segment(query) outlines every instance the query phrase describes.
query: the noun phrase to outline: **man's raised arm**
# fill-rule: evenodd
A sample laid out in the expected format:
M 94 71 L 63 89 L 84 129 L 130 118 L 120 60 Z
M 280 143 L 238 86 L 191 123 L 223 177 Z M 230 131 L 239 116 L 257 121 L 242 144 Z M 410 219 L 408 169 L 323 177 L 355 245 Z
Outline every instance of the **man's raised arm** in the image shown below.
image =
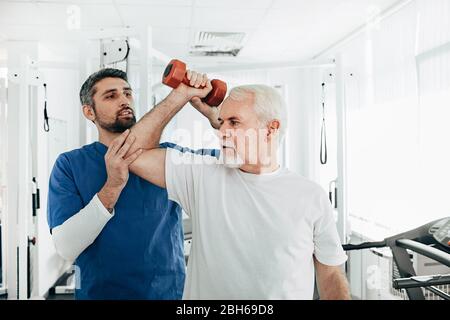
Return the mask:
M 140 148 L 145 149 L 151 149 L 158 148 L 162 132 L 165 127 L 181 108 L 192 99 L 198 99 L 203 98 L 208 95 L 212 88 L 211 84 L 206 75 L 202 75 L 188 70 L 188 78 L 192 87 L 187 86 L 182 83 L 176 89 L 172 90 L 168 96 L 142 117 L 131 129 L 132 136 L 136 136 L 136 140 L 132 148 L 127 155 L 131 154 Z M 208 114 L 202 113 L 207 117 L 214 117 L 213 113 Z M 213 123 L 214 119 L 210 119 L 210 122 Z M 199 89 L 202 85 L 203 89 Z
M 201 75 L 195 72 L 188 71 L 188 78 L 192 87 L 181 84 L 175 89 L 162 101 L 151 110 L 145 114 L 131 130 L 131 133 L 128 139 L 136 139 L 128 154 L 131 154 L 138 149 L 146 149 L 129 167 L 130 171 L 139 176 L 161 187 L 165 188 L 165 160 L 166 150 L 159 148 L 159 141 L 163 130 L 169 122 L 182 107 L 194 98 L 199 100 L 208 95 L 212 88 L 211 84 L 205 75 Z M 202 90 L 197 88 L 205 86 Z M 208 115 L 199 110 L 201 112 L 208 117 Z

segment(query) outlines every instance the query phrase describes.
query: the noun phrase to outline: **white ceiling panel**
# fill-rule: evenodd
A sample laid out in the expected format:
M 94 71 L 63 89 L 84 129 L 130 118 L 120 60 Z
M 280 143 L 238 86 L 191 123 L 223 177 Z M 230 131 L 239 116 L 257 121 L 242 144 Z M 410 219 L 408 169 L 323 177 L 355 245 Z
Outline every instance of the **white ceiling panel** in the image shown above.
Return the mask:
M 367 8 L 373 6 L 378 7 L 382 9 L 387 7 L 393 4 L 399 0 L 274 0 L 271 9 L 283 9 L 298 8 L 302 9 L 309 10 L 313 7 L 317 6 L 321 6 L 327 8 L 331 10 L 336 7 L 345 7 L 350 9 L 360 7 Z
M 261 28 L 250 38 L 240 55 L 244 57 L 254 57 L 259 60 L 267 57 L 271 59 L 278 57 L 287 53 L 285 51 L 293 51 L 299 41 L 299 36 L 295 30 L 286 30 L 282 28 Z
M 252 28 L 260 24 L 266 12 L 266 9 L 223 9 L 223 10 L 207 8 L 196 8 L 194 14 L 192 24 L 193 27 L 200 27 L 213 28 L 217 29 L 222 28 L 227 32 L 226 28 L 232 27 L 233 28 Z
M 191 6 L 193 1 L 194 0 L 114 0 L 117 4 L 124 5 L 137 5 L 156 6 Z
M 270 7 L 273 1 L 274 0 L 195 0 L 195 7 L 221 8 L 226 9 L 232 8 L 239 9 L 262 9 Z M 245 19 L 245 16 L 241 17 Z
M 188 49 L 188 45 L 186 44 L 175 44 L 169 43 L 171 44 L 163 43 L 158 43 L 154 42 L 153 45 L 156 50 L 160 51 L 166 55 L 173 58 L 180 58 L 188 56 L 187 55 Z
M 113 0 L 0 0 L 0 2 L 8 3 L 19 2 L 38 3 L 51 4 L 49 3 L 55 4 L 70 5 L 91 4 L 111 4 L 115 1 Z
M 304 25 L 304 22 L 310 23 L 312 21 L 328 26 L 330 29 L 341 28 L 343 23 L 347 22 L 353 26 L 362 24 L 373 16 L 374 13 L 378 11 L 380 13 L 384 7 L 367 6 L 362 3 L 366 1 L 349 3 L 349 1 L 340 2 L 338 1 L 330 3 L 330 0 L 312 1 L 302 6 L 298 5 L 292 8 L 274 8 L 268 12 L 267 16 L 264 22 L 264 26 L 291 27 L 300 24 Z M 395 2 L 391 0 L 389 2 Z
M 179 28 L 183 27 L 186 28 L 190 26 L 191 18 L 191 8 L 187 6 L 182 6 L 172 7 L 137 5 L 136 6 L 120 5 L 118 7 L 126 25 L 137 26 L 150 25 L 156 27 L 172 27 Z
M 154 43 L 163 43 L 184 44 L 188 44 L 189 40 L 189 28 L 172 28 L 152 27 L 152 35 Z
M 241 52 L 241 57 L 252 57 L 256 60 L 261 62 L 280 61 L 302 61 L 310 59 L 313 55 L 323 49 L 323 42 L 320 38 L 313 35 L 307 35 L 303 34 L 289 39 L 282 37 L 276 37 L 276 36 L 264 38 L 264 37 L 248 44 Z
M 25 2 L 3 3 L 0 2 L 0 24 L 11 25 L 65 25 L 67 17 L 67 6 L 63 4 L 45 4 Z

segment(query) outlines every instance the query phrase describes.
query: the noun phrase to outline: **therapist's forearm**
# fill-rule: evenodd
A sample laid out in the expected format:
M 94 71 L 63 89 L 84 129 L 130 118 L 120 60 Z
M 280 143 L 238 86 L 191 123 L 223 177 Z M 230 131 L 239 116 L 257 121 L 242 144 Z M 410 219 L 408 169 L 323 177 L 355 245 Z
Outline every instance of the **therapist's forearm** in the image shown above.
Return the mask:
M 153 149 L 159 147 L 161 135 L 165 127 L 176 114 L 188 102 L 185 96 L 175 90 L 173 90 L 168 96 L 147 113 L 132 127 L 131 131 L 136 138 L 136 140 L 134 144 L 127 154 L 131 154 L 138 149 Z
M 62 224 L 52 229 L 52 237 L 56 251 L 62 258 L 69 261 L 73 261 L 89 246 L 93 243 L 110 219 L 114 216 L 114 213 L 108 213 L 95 195 L 89 204 L 67 220 Z
M 111 213 L 113 209 L 119 198 L 122 191 L 123 187 L 117 187 L 113 186 L 107 181 L 100 191 L 97 193 L 99 199 L 105 208 Z

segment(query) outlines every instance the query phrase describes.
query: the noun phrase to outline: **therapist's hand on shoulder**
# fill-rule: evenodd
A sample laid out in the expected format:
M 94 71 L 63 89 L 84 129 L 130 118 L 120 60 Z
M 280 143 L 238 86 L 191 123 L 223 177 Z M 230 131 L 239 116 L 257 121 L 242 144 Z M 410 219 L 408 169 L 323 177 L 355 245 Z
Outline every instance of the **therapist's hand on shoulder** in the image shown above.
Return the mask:
M 105 155 L 105 162 L 107 174 L 107 180 L 105 184 L 98 194 L 100 200 L 108 211 L 112 212 L 121 192 L 127 183 L 129 176 L 129 167 L 131 163 L 133 163 L 142 152 L 142 149 L 139 149 L 127 157 L 125 156 L 134 143 L 136 139 L 134 135 L 130 135 L 130 131 L 128 129 L 111 142 Z

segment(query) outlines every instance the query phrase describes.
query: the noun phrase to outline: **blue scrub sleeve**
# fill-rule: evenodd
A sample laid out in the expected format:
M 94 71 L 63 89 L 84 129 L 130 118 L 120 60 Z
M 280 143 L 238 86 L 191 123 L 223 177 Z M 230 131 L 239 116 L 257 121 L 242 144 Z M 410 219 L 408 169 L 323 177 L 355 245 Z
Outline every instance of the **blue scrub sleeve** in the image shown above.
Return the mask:
M 47 216 L 50 229 L 60 225 L 77 213 L 84 207 L 82 199 L 74 181 L 74 173 L 73 173 L 68 159 L 66 155 L 62 154 L 57 158 L 50 177 L 49 186 Z

